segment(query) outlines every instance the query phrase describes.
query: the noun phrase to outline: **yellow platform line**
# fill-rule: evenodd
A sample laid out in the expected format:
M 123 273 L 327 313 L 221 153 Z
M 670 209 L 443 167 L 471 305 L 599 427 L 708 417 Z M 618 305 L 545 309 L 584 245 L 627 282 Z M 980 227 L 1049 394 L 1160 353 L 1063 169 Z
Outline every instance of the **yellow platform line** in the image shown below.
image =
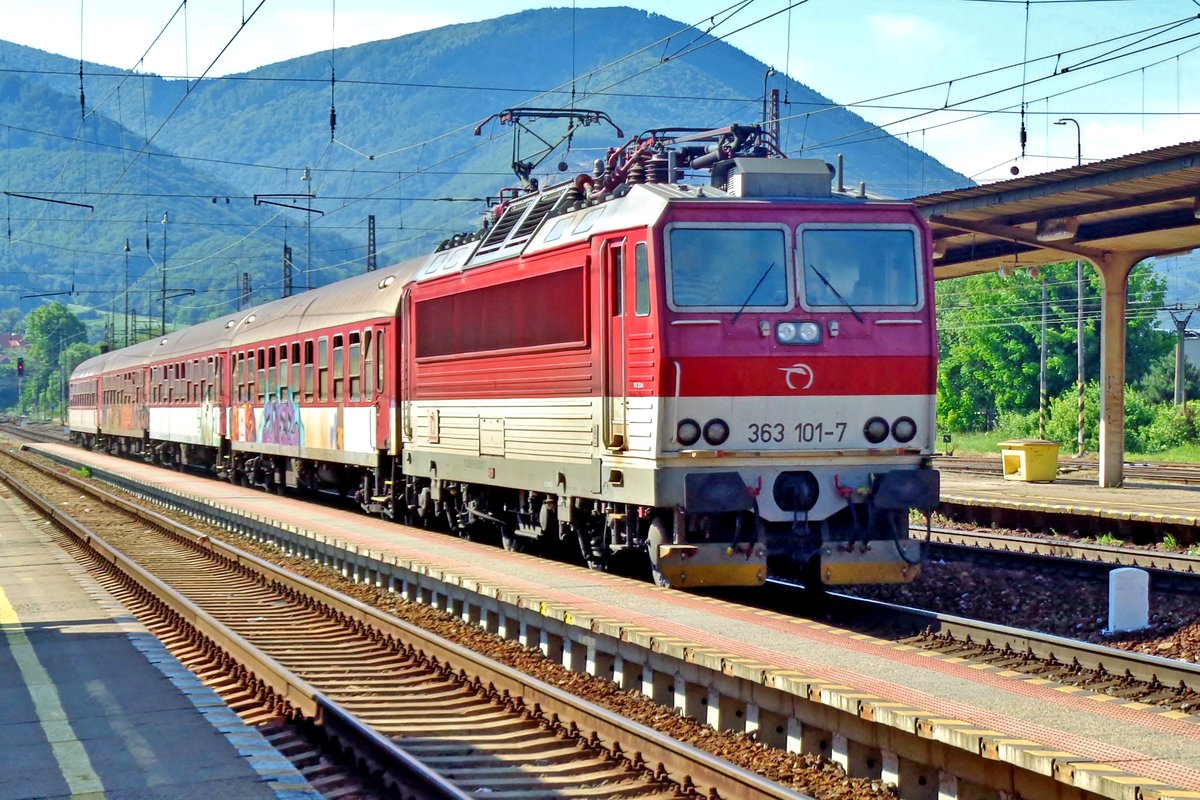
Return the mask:
M 18 667 L 33 703 L 38 720 L 58 765 L 60 773 L 73 796 L 104 792 L 103 783 L 93 767 L 86 751 L 73 730 L 52 679 L 41 663 L 32 644 L 24 632 L 22 622 L 0 586 L 0 623 L 11 654 Z

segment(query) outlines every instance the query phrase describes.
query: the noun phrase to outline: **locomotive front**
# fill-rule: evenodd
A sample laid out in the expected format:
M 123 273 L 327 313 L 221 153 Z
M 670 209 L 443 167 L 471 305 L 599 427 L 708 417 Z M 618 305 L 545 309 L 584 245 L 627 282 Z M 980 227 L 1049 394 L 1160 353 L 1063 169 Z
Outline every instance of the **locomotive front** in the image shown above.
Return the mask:
M 929 230 L 911 205 L 837 196 L 830 191 L 830 172 L 822 161 L 737 159 L 729 166 L 724 193 L 673 198 L 654 233 L 665 297 L 656 504 L 675 508 L 674 526 L 651 532 L 647 547 L 660 582 L 676 585 L 760 583 L 767 571 L 830 585 L 911 581 L 920 571 L 920 543 L 909 537 L 909 515 L 915 509 L 928 515 L 939 501 L 938 473 L 928 466 L 934 443 L 937 350 Z

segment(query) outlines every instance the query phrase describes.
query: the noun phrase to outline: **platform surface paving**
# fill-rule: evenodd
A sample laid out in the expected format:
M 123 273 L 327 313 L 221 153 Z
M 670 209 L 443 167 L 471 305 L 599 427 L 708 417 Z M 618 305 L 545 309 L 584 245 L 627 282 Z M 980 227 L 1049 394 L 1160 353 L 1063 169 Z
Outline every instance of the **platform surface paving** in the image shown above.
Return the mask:
M 225 798 L 276 800 L 316 800 L 320 798 L 293 766 L 166 651 L 126 610 L 49 538 L 46 525 L 0 483 L 0 800 L 51 798 L 146 800 Z
M 837 631 L 821 623 L 763 611 L 530 556 L 317 505 L 308 504 L 207 479 L 56 445 L 36 446 L 100 469 L 108 468 L 212 504 L 232 508 L 370 551 L 445 569 L 495 587 L 526 594 L 569 608 L 574 616 L 618 620 L 629 626 L 806 677 L 809 681 L 883 705 L 898 705 L 938 722 L 992 732 L 1084 768 L 1121 770 L 1145 780 L 1147 785 L 1163 784 L 1183 790 L 1170 793 L 1179 797 L 1200 797 L 1200 720 L 1185 714 L 1064 687 L 1025 675 L 974 665 L 893 642 Z

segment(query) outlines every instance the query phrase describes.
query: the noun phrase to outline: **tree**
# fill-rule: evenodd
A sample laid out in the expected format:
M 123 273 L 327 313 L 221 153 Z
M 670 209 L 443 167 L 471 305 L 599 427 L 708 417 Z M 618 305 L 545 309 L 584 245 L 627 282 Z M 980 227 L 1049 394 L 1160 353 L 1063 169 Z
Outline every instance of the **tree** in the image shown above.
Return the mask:
M 1008 279 L 992 274 L 941 282 L 937 287 L 940 363 L 938 382 L 938 423 L 951 430 L 987 429 L 1001 412 L 1027 412 L 1038 408 L 1041 296 L 1043 282 L 1048 293 L 1047 362 L 1048 395 L 1052 397 L 1074 389 L 1077 375 L 1076 296 L 1075 266 L 1071 264 L 1047 265 L 1035 279 L 1022 270 Z M 1173 336 L 1155 327 L 1154 311 L 1164 305 L 1165 283 L 1148 265 L 1137 265 L 1129 277 L 1127 327 L 1127 382 L 1136 383 L 1153 362 L 1171 349 Z M 1091 268 L 1085 269 L 1085 371 L 1093 380 L 1099 375 L 1100 276 Z
M 26 375 L 19 406 L 23 413 L 38 411 L 44 416 L 49 417 L 61 412 L 66 379 L 70 372 L 62 355 L 68 348 L 77 343 L 86 345 L 82 340 L 86 335 L 86 329 L 82 322 L 61 303 L 54 302 L 34 310 L 26 317 L 26 343 L 29 351 L 26 360 Z
M 1157 358 L 1142 377 L 1137 388 L 1150 400 L 1157 403 L 1174 401 L 1176 356 L 1171 352 Z M 1200 399 L 1200 369 L 1185 360 L 1184 365 L 1185 390 L 1187 399 L 1192 400 Z

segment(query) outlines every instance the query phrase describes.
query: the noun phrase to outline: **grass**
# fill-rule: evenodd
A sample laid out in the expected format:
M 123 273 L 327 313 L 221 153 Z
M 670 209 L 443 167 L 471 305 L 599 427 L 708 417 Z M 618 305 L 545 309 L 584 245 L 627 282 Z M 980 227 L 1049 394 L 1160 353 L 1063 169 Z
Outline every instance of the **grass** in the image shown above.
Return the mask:
M 968 432 L 952 434 L 952 441 L 948 444 L 944 443 L 939 435 L 937 439 L 938 451 L 944 453 L 952 451 L 954 455 L 999 455 L 1000 450 L 999 443 L 1010 438 L 995 431 L 989 432 Z M 1150 462 L 1183 462 L 1200 463 L 1200 444 L 1191 444 L 1153 453 L 1126 452 L 1126 460 Z M 1061 449 L 1059 454 L 1061 458 L 1068 458 L 1074 455 L 1074 443 L 1070 447 Z M 1096 453 L 1090 451 L 1089 455 L 1096 458 Z

